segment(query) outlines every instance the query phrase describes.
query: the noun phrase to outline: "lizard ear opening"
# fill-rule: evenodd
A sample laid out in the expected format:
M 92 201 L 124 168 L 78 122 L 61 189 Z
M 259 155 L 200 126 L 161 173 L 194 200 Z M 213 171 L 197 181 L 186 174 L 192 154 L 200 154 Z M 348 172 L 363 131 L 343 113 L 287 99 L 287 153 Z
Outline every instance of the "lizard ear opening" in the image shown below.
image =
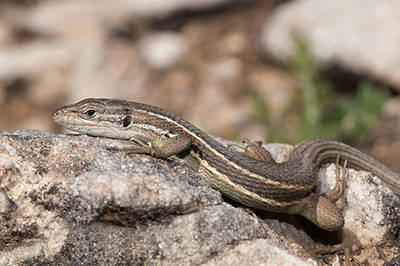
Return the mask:
M 128 128 L 131 123 L 132 117 L 128 115 L 129 116 L 124 117 L 122 121 L 123 122 L 122 126 L 126 128 L 127 126 Z

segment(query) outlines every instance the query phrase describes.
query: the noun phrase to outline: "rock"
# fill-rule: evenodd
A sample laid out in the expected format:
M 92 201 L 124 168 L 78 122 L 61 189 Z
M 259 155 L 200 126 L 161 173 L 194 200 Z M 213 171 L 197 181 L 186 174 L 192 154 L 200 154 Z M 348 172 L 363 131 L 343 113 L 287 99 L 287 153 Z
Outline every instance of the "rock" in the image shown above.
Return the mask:
M 111 2 L 104 0 L 97 0 L 95 6 L 91 0 L 74 1 L 62 0 L 60 1 L 43 1 L 31 8 L 21 12 L 16 11 L 13 15 L 19 19 L 13 19 L 21 25 L 29 25 L 29 28 L 34 29 L 35 31 L 47 34 L 59 34 L 73 28 L 77 25 L 82 25 L 96 23 L 107 25 L 115 25 L 125 21 L 132 20 L 132 18 L 139 19 L 160 19 L 165 18 L 174 13 L 182 11 L 199 11 L 236 3 L 241 1 L 225 0 L 209 0 L 205 1 L 187 0 L 154 1 L 138 0 L 118 0 Z
M 338 202 L 339 206 L 345 206 L 343 212 L 345 221 L 344 230 L 352 234 L 352 240 L 364 247 L 377 245 L 389 235 L 394 236 L 400 225 L 400 215 L 398 210 L 400 207 L 400 199 L 378 178 L 365 171 L 356 171 L 353 169 L 348 169 L 348 179 L 345 193 L 341 200 Z M 322 194 L 335 186 L 336 176 L 336 166 L 333 164 L 322 166 L 319 175 L 320 189 Z M 280 162 L 284 160 L 284 156 L 292 147 L 286 144 L 268 144 L 267 147 L 276 161 Z
M 31 130 L 0 132 L 0 264 L 98 264 L 135 264 L 191 265 L 196 264 L 221 265 L 228 261 L 238 266 L 248 262 L 272 264 L 285 261 L 289 257 L 292 264 L 316 264 L 313 252 L 318 246 L 302 228 L 311 225 L 305 220 L 296 221 L 293 216 L 268 214 L 257 211 L 258 217 L 239 206 L 235 207 L 225 202 L 218 191 L 214 190 L 194 172 L 185 165 L 173 160 L 164 160 L 145 155 L 128 154 L 125 150 L 132 146 L 132 142 L 78 135 L 58 135 Z M 376 208 L 382 213 L 371 212 L 371 217 L 383 217 L 378 220 L 374 218 L 373 226 L 386 226 L 385 234 L 360 233 L 377 242 L 391 239 L 399 224 L 397 212 L 392 209 L 399 206 L 388 189 L 378 185 L 379 192 L 386 200 L 374 196 L 371 200 L 377 199 L 384 209 Z M 286 145 L 269 144 L 275 158 L 282 158 L 290 147 Z M 327 171 L 328 179 L 335 179 L 335 173 Z M 375 188 L 370 182 L 371 177 L 367 173 L 366 184 Z M 357 172 L 351 171 L 350 176 L 357 177 Z M 370 211 L 369 206 L 361 205 L 366 211 Z M 318 235 L 325 234 L 319 230 Z
M 95 6 L 91 0 L 74 1 L 63 0 L 59 1 L 40 1 L 25 8 L 5 3 L 0 9 L 0 86 L 22 80 L 25 85 L 26 95 L 33 104 L 43 105 L 43 102 L 50 103 L 64 101 L 75 101 L 89 96 L 94 97 L 123 98 L 142 100 L 149 94 L 143 88 L 153 87 L 151 81 L 154 76 L 150 67 L 165 69 L 182 59 L 189 51 L 187 41 L 181 32 L 154 33 L 148 23 L 168 18 L 171 14 L 178 12 L 207 10 L 241 2 L 229 0 L 185 1 L 180 0 L 170 1 L 144 1 L 120 0 L 114 1 L 97 0 Z M 0 100 L 2 100 L 5 89 L 0 88 Z M 124 38 L 117 34 L 123 31 Z M 147 34 L 143 34 L 143 28 Z
M 15 208 L 15 204 L 8 198 L 6 193 L 4 191 L 0 190 L 0 215 L 4 215 L 12 212 Z
M 349 168 L 349 173 L 347 187 L 344 197 L 338 203 L 339 206 L 345 206 L 343 213 L 345 221 L 344 232 L 351 232 L 353 241 L 364 247 L 371 247 L 379 244 L 388 236 L 394 236 L 400 222 L 400 217 L 399 213 L 400 201 L 398 197 L 385 186 L 381 180 L 367 172 L 363 171 L 356 171 Z M 319 180 L 329 178 L 330 184 L 326 184 L 328 188 L 333 188 L 335 180 L 334 177 L 336 172 L 336 168 L 333 164 L 328 167 L 324 167 L 320 173 Z M 321 192 L 327 191 L 322 184 Z
M 240 75 L 242 71 L 242 66 L 241 61 L 233 57 L 226 57 L 228 58 L 223 58 L 216 60 L 209 65 L 209 67 L 207 67 L 209 74 L 213 79 L 218 80 L 232 80 L 237 79 Z
M 355 0 L 349 1 L 344 0 L 332 1 L 328 3 L 314 0 L 301 0 L 287 2 L 279 6 L 269 18 L 265 26 L 262 38 L 264 50 L 275 59 L 282 62 L 287 62 L 293 54 L 295 49 L 294 35 L 308 43 L 311 54 L 315 56 L 322 66 L 336 65 L 345 70 L 349 70 L 358 75 L 367 75 L 400 90 L 400 68 L 398 61 L 400 56 L 398 46 L 400 35 L 398 28 L 400 21 L 400 5 L 392 1 Z
M 11 33 L 12 31 L 9 25 L 8 25 L 2 21 L 0 21 L 0 48 L 11 39 Z
M 0 69 L 0 80 L 5 79 L 15 79 L 21 77 L 33 77 L 39 75 L 41 71 L 44 71 L 48 69 L 58 68 L 64 68 L 69 65 L 72 61 L 76 59 L 76 55 L 74 55 L 74 51 L 69 47 L 64 45 L 64 43 L 55 41 L 57 42 L 41 42 L 31 43 L 28 45 L 22 45 L 18 47 L 5 47 L 0 50 L 0 65 L 2 66 Z
M 277 247 L 274 243 L 269 240 L 263 239 L 259 239 L 257 240 L 244 242 L 238 245 L 232 249 L 230 249 L 223 253 L 219 256 L 204 264 L 208 266 L 241 265 L 280 265 L 284 262 L 285 265 L 313 265 L 312 263 L 308 263 L 294 256 L 284 249 Z M 265 252 L 266 248 L 268 249 L 268 252 Z
M 136 15 L 148 17 L 158 18 L 162 18 L 179 11 L 189 11 L 204 10 L 218 7 L 223 5 L 227 5 L 236 3 L 241 1 L 227 0 L 208 0 L 204 1 L 188 0 L 173 0 L 167 1 L 159 0 L 150 2 L 145 0 L 124 0 L 123 3 L 129 11 Z
M 164 69 L 170 67 L 181 59 L 187 54 L 188 50 L 188 46 L 185 39 L 182 36 L 182 35 L 170 32 L 163 32 L 161 33 L 153 33 L 150 35 L 145 37 L 139 41 L 139 47 L 141 55 L 149 65 L 155 68 Z

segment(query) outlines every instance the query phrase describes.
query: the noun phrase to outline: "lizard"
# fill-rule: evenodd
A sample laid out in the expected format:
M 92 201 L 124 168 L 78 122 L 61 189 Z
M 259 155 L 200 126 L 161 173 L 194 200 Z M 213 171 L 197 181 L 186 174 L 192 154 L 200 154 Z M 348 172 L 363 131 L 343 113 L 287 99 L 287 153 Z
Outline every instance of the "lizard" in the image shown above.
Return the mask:
M 304 141 L 296 145 L 286 156 L 283 162 L 277 163 L 266 149 L 262 147 L 262 143 L 246 139 L 242 146 L 244 150 L 239 152 L 219 142 L 182 118 L 160 107 L 118 99 L 88 98 L 71 105 L 64 106 L 56 110 L 53 115 L 54 121 L 71 130 L 88 135 L 132 141 L 136 144 L 133 148 L 129 148 L 129 152 L 146 154 L 163 159 L 174 158 L 184 153 L 189 153 L 191 159 L 189 163 L 211 186 L 232 199 L 246 206 L 262 210 L 287 214 L 299 214 L 324 230 L 337 231 L 344 226 L 344 217 L 335 202 L 343 196 L 346 183 L 346 174 L 339 175 L 338 162 L 340 157 L 351 168 L 368 171 L 377 176 L 398 195 L 400 194 L 400 174 L 355 148 L 341 142 L 324 139 L 313 139 Z M 317 179 L 319 168 L 322 164 L 337 161 L 337 174 L 335 187 L 322 194 L 318 193 Z

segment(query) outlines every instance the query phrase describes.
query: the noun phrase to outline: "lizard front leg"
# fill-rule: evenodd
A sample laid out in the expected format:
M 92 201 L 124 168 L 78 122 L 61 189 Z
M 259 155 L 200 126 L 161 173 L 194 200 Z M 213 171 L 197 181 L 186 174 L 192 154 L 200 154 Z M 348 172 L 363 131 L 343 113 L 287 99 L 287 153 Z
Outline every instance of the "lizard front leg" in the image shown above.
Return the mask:
M 186 135 L 178 135 L 168 138 L 161 137 L 146 142 L 138 138 L 132 138 L 129 140 L 136 142 L 138 146 L 126 148 L 124 150 L 128 152 L 135 153 L 139 153 L 148 154 L 155 157 L 163 158 L 167 158 L 173 155 L 178 154 L 190 148 L 191 144 L 191 140 L 190 136 Z

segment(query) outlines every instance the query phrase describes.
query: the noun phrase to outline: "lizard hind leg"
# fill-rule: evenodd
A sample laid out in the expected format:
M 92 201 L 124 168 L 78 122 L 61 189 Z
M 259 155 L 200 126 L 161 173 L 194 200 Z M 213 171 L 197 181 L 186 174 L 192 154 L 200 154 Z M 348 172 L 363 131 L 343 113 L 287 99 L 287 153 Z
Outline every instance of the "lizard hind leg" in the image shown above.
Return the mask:
M 275 162 L 270 152 L 262 146 L 262 141 L 251 141 L 247 138 L 244 138 L 242 142 L 243 143 L 242 145 L 238 144 L 231 144 L 227 146 L 230 147 L 235 146 L 240 148 L 243 149 L 243 154 L 252 158 L 268 162 Z
M 337 201 L 343 196 L 345 188 L 346 188 L 347 184 L 348 171 L 347 168 L 347 160 L 344 161 L 344 165 L 342 170 L 341 172 L 339 164 L 340 158 L 340 154 L 339 152 L 336 162 L 336 182 L 334 188 L 333 188 L 325 193 L 324 192 L 324 196 L 330 200 L 330 201 L 335 202 Z
M 336 204 L 329 199 L 323 195 L 319 195 L 313 192 L 305 198 L 300 201 L 294 208 L 295 208 L 294 212 L 305 217 L 319 227 L 325 230 L 330 231 L 336 231 L 342 228 L 344 224 L 344 219 L 341 211 Z
M 297 213 L 305 217 L 321 228 L 330 231 L 337 231 L 343 227 L 344 223 L 342 212 L 335 203 L 337 201 L 341 198 L 344 192 L 347 182 L 347 177 L 348 173 L 347 168 L 347 161 L 344 162 L 344 166 L 342 172 L 340 170 L 339 163 L 340 157 L 339 153 L 336 163 L 336 182 L 335 187 L 323 194 L 319 195 L 314 192 L 302 200 L 300 204 L 297 207 L 298 211 Z

